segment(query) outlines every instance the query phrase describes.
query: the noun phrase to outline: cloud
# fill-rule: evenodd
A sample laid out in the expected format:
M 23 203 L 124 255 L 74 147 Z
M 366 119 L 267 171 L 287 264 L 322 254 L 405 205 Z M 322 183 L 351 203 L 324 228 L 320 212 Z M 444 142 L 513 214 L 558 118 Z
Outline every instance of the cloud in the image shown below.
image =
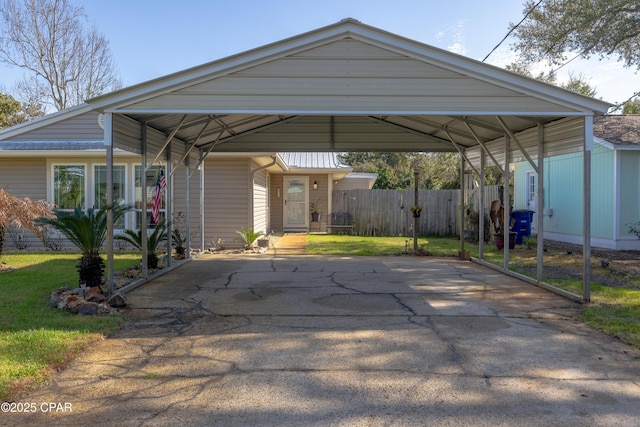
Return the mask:
M 450 51 L 462 55 L 466 55 L 468 51 L 465 45 L 465 27 L 466 21 L 459 18 L 456 22 L 454 33 L 453 42 L 446 48 Z

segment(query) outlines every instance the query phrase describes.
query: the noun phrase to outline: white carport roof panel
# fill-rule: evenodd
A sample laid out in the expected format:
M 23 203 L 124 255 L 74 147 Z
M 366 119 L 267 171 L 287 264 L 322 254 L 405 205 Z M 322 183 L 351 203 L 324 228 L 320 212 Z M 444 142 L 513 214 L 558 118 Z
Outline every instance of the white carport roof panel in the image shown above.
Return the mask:
M 219 76 L 119 108 L 126 111 L 213 113 L 251 113 L 274 114 L 288 113 L 305 114 L 381 114 L 387 113 L 408 114 L 503 114 L 507 111 L 523 114 L 558 113 L 575 113 L 576 109 L 508 88 L 438 66 L 349 38 L 244 69 L 225 76 Z

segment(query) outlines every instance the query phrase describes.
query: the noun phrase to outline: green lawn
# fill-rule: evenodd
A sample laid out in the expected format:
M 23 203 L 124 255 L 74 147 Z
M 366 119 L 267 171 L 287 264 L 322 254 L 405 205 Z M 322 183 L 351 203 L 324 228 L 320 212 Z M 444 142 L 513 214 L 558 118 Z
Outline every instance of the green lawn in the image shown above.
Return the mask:
M 11 391 L 18 391 L 34 382 L 43 381 L 51 370 L 66 363 L 90 343 L 117 329 L 121 324 L 121 316 L 78 316 L 61 310 L 49 308 L 47 304 L 52 291 L 65 284 L 72 286 L 77 284 L 78 278 L 75 266 L 80 255 L 56 252 L 48 253 L 28 253 L 4 254 L 0 257 L 0 261 L 17 270 L 0 273 L 0 372 L 0 399 L 9 397 Z M 116 254 L 116 270 L 123 269 L 139 262 L 140 254 Z
M 375 237 L 367 236 L 310 234 L 307 241 L 307 254 L 322 255 L 380 256 L 401 255 L 407 251 L 413 253 L 413 238 L 401 237 Z M 434 256 L 457 256 L 459 248 L 459 242 L 450 238 L 436 237 L 421 237 L 417 238 L 419 248 Z

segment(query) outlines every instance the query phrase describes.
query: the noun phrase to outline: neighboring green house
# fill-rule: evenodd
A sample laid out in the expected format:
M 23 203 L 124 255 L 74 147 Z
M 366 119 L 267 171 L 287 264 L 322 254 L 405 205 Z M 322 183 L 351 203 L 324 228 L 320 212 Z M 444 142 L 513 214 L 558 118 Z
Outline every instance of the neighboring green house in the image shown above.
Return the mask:
M 640 250 L 640 239 L 628 230 L 629 225 L 638 223 L 640 219 L 640 115 L 609 115 L 594 119 L 594 144 L 591 160 L 591 244 L 596 247 L 624 250 Z M 541 210 L 535 205 L 538 188 L 538 176 L 527 161 L 514 164 L 514 209 L 527 209 L 535 212 L 532 228 L 535 232 L 536 216 L 542 212 L 544 220 L 544 238 L 578 244 L 582 244 L 583 194 L 583 152 L 575 152 L 545 158 L 544 169 L 545 207 Z

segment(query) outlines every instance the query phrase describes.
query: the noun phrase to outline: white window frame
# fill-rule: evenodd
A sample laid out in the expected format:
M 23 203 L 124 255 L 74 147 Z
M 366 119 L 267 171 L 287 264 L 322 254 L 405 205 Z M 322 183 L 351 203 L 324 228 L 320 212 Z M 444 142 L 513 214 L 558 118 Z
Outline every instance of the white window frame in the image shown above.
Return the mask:
M 47 199 L 54 204 L 56 203 L 55 196 L 55 168 L 58 166 L 79 166 L 84 168 L 84 205 L 80 208 L 86 211 L 90 198 L 89 184 L 92 179 L 88 176 L 87 172 L 91 170 L 88 163 L 85 161 L 79 161 L 75 162 L 71 161 L 59 161 L 53 160 L 49 162 L 48 171 L 49 182 L 47 186 Z M 75 207 L 72 209 L 64 209 L 56 207 L 56 209 L 68 212 L 72 212 Z

